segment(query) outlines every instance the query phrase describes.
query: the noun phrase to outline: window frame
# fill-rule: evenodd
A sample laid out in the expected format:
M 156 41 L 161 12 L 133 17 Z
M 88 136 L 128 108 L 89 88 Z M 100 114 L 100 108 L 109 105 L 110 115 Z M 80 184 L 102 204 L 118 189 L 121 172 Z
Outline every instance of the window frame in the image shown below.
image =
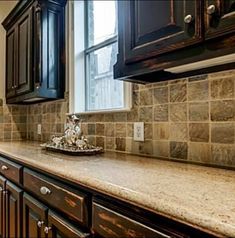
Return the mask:
M 66 32 L 68 37 L 66 41 L 66 55 L 67 59 L 66 70 L 67 71 L 66 76 L 68 79 L 65 87 L 69 89 L 69 114 L 83 114 L 106 113 L 121 112 L 130 111 L 132 107 L 132 84 L 127 82 L 123 82 L 124 108 L 114 108 L 95 110 L 87 110 L 86 105 L 86 88 L 88 80 L 86 79 L 87 61 L 87 54 L 93 51 L 100 49 L 105 46 L 112 44 L 118 41 L 118 34 L 104 41 L 93 46 L 87 47 L 88 41 L 88 36 L 87 31 L 85 34 L 85 29 L 87 29 L 87 4 L 85 4 L 85 1 L 76 1 L 76 4 L 80 4 L 82 9 L 79 9 L 80 17 L 75 16 L 83 22 L 79 24 L 80 28 L 80 33 L 83 32 L 82 37 L 79 37 L 81 42 L 76 42 L 78 44 L 83 45 L 83 55 L 79 61 L 79 66 L 80 70 L 78 75 L 76 74 L 75 59 L 75 52 L 76 48 L 75 44 L 75 24 L 74 26 L 75 17 L 74 11 L 75 7 L 75 1 L 68 1 L 66 8 Z M 78 80 L 76 80 L 78 77 L 79 81 L 81 78 L 80 85 L 81 86 L 77 91 L 76 85 Z M 79 99 L 80 105 L 76 109 L 76 100 Z

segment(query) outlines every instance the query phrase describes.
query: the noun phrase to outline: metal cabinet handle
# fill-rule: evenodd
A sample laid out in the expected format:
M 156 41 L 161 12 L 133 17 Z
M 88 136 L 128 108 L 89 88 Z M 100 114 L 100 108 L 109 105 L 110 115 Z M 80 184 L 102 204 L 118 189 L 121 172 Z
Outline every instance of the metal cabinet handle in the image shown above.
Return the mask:
M 207 8 L 207 14 L 210 15 L 214 14 L 216 11 L 216 6 L 214 5 L 209 5 Z
M 1 170 L 6 171 L 4 170 L 8 170 L 8 167 L 6 165 L 2 165 L 1 168 Z
M 48 232 L 53 228 L 49 227 L 45 227 L 44 229 L 44 233 L 46 234 L 50 233 Z
M 51 194 L 51 193 L 50 189 L 46 188 L 48 187 L 42 186 L 40 189 L 40 193 L 43 195 Z
M 44 221 L 40 221 L 40 219 L 37 223 L 37 225 L 40 229 L 43 225 L 44 223 Z
M 192 23 L 194 19 L 194 17 L 190 14 L 188 15 L 186 15 L 184 19 L 184 22 L 187 24 Z

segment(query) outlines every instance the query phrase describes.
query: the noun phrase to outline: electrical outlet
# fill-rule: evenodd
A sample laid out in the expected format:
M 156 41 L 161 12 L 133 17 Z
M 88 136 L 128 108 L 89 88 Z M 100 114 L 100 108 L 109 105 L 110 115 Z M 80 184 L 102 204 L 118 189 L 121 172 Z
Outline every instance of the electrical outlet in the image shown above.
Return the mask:
M 134 141 L 144 141 L 144 122 L 137 122 L 135 123 L 134 124 Z
M 38 124 L 37 127 L 37 134 L 40 135 L 41 135 L 41 124 Z

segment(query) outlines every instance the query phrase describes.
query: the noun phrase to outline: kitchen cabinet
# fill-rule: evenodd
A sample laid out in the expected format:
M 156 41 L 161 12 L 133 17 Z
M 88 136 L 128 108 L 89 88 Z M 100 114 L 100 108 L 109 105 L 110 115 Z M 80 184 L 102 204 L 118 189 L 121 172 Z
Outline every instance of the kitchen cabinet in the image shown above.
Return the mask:
M 186 77 L 199 74 L 209 73 L 221 70 L 225 70 L 234 68 L 235 38 L 235 0 L 179 0 L 149 1 L 135 0 L 133 1 L 118 1 L 118 39 L 119 49 L 117 57 L 117 61 L 114 67 L 114 78 L 124 80 L 136 82 L 153 82 L 171 79 Z M 218 57 L 227 56 L 222 60 Z M 215 58 L 220 59 L 212 61 Z
M 5 198 L 5 215 L 2 219 L 6 221 L 6 230 L 5 237 L 13 237 L 18 238 L 22 237 L 22 213 L 21 209 L 22 201 L 22 195 L 23 191 L 11 182 L 7 181 L 6 183 Z
M 204 10 L 207 14 L 206 15 L 206 38 L 208 39 L 216 37 L 223 35 L 227 33 L 235 32 L 235 1 L 233 0 L 207 0 L 205 6 L 206 9 Z
M 54 175 L 21 163 L 12 159 L 2 157 L 0 159 L 0 215 L 1 219 L 0 227 L 1 237 L 6 238 L 10 237 L 21 238 L 47 238 L 87 238 L 91 237 L 98 238 L 125 237 L 130 238 L 135 237 L 142 238 L 166 238 L 170 237 L 179 238 L 194 238 L 198 237 L 211 238 L 215 236 L 195 228 L 181 223 L 139 207 L 110 196 L 72 182 L 61 179 Z
M 7 103 L 26 103 L 38 101 L 63 98 L 64 90 L 65 66 L 65 7 L 66 1 L 41 1 L 32 0 L 28 1 L 20 1 L 7 17 L 2 24 L 7 31 L 6 42 L 6 98 Z

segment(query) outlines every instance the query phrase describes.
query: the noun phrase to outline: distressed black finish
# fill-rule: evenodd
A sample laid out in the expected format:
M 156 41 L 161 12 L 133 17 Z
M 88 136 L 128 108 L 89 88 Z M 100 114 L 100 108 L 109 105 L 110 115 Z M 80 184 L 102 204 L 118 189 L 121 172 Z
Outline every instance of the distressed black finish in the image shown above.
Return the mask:
M 114 68 L 114 78 L 119 79 L 136 82 L 153 82 L 190 76 L 200 73 L 208 73 L 235 68 L 234 63 L 225 64 L 220 66 L 212 67 L 207 67 L 201 70 L 189 70 L 184 73 L 173 73 L 167 72 L 168 68 L 179 66 L 204 60 L 235 53 L 235 5 L 233 0 L 177 0 L 155 1 L 118 1 L 119 14 L 118 16 L 119 24 L 118 28 L 119 38 L 119 53 L 117 57 L 117 62 Z M 211 14 L 207 14 L 207 8 L 211 5 L 215 5 L 215 13 Z M 194 19 L 189 23 L 185 23 L 184 19 L 187 15 L 191 15 Z
M 3 24 L 7 32 L 6 43 L 7 41 L 6 58 L 6 95 L 7 103 L 21 103 L 32 102 L 31 99 L 46 100 L 64 98 L 65 70 L 65 7 L 66 1 L 44 1 L 20 1 L 4 21 Z

